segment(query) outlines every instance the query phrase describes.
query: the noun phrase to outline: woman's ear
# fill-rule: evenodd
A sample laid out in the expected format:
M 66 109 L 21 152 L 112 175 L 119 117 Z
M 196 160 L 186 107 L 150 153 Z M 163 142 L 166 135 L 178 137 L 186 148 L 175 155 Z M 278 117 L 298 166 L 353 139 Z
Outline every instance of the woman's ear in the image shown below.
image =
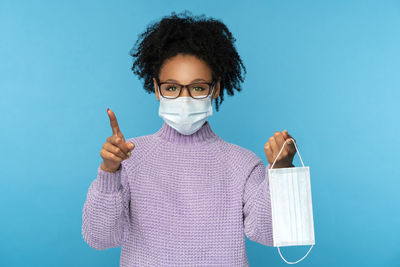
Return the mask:
M 157 88 L 157 83 L 155 78 L 153 76 L 154 88 L 154 89 L 157 101 L 158 100 L 160 100 L 159 94 Z
M 220 82 L 221 78 L 220 77 L 217 83 L 216 83 L 214 92 L 213 93 L 213 98 L 218 98 L 219 96 L 220 86 Z

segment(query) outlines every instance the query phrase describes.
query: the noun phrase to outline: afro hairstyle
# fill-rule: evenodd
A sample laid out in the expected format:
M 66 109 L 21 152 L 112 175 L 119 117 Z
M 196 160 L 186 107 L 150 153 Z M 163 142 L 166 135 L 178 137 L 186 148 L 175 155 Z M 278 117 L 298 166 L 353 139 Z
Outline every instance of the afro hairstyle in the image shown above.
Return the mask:
M 224 101 L 224 89 L 230 96 L 234 95 L 233 89 L 241 91 L 240 81 L 243 83 L 242 68 L 246 74 L 246 69 L 234 45 L 235 39 L 225 24 L 220 21 L 213 18 L 206 18 L 204 14 L 199 16 L 195 16 L 189 11 L 186 10 L 182 13 L 177 14 L 173 11 L 170 16 L 165 16 L 159 21 L 148 23 L 146 30 L 140 34 L 134 46 L 129 53 L 134 59 L 133 65 L 131 68 L 134 74 L 138 75 L 140 79 L 144 79 L 144 89 L 149 93 L 155 92 L 154 89 L 153 76 L 159 84 L 159 74 L 164 61 L 179 54 L 193 55 L 202 60 L 211 68 L 213 82 L 220 78 L 220 90 L 218 98 L 215 99 L 216 111 L 218 111 L 219 105 Z

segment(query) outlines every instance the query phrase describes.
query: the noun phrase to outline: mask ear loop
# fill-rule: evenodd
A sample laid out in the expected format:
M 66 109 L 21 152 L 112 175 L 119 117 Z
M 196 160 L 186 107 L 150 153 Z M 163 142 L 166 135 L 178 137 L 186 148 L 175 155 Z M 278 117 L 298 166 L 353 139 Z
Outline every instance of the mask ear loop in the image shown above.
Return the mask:
M 285 146 L 287 141 L 289 140 L 293 140 L 292 141 L 294 144 L 297 152 L 298 152 L 301 162 L 304 168 L 304 164 L 303 162 L 299 151 L 297 147 L 296 143 L 293 138 L 290 138 L 286 140 L 285 141 L 280 151 L 274 161 L 271 167 L 271 169 L 272 169 L 276 161 L 279 157 L 279 156 L 283 150 L 284 146 Z
M 281 257 L 286 263 L 291 264 L 296 264 L 301 261 L 306 257 L 307 257 L 307 256 L 313 247 L 315 245 L 311 245 L 310 249 L 308 251 L 305 256 L 302 257 L 302 258 L 295 262 L 288 262 L 282 255 L 280 251 L 280 247 L 278 247 L 278 250 Z
M 283 150 L 284 146 L 285 146 L 287 141 L 291 139 L 294 144 L 297 152 L 298 152 L 301 162 L 304 168 L 304 164 L 303 162 L 299 151 L 297 147 L 296 143 L 293 138 L 286 139 L 280 151 L 274 161 L 271 167 L 271 169 L 272 169 L 276 161 L 279 157 L 279 156 Z M 288 262 L 282 255 L 280 251 L 280 247 L 276 247 L 278 248 L 278 251 L 281 257 L 286 263 L 291 264 L 295 264 L 303 260 L 309 253 L 313 247 L 315 245 L 311 245 L 310 249 L 308 251 L 305 256 L 302 257 L 302 258 L 295 262 Z

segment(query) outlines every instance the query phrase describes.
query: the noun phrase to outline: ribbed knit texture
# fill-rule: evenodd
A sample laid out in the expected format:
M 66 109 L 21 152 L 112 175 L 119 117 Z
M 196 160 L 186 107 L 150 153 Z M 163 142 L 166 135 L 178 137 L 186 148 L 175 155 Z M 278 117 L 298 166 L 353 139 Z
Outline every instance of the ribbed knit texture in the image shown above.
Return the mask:
M 93 180 L 89 187 L 82 215 L 82 235 L 87 244 L 94 249 L 101 250 L 121 246 L 120 267 L 173 266 L 211 266 L 238 267 L 249 266 L 245 246 L 245 235 L 251 240 L 267 246 L 273 246 L 271 209 L 267 168 L 256 154 L 249 150 L 223 140 L 213 132 L 207 120 L 199 130 L 191 135 L 183 135 L 165 123 L 156 133 L 132 138 L 125 140 L 136 144 L 130 157 L 121 163 L 121 168 L 115 173 L 103 171 L 99 166 L 97 172 L 97 178 Z

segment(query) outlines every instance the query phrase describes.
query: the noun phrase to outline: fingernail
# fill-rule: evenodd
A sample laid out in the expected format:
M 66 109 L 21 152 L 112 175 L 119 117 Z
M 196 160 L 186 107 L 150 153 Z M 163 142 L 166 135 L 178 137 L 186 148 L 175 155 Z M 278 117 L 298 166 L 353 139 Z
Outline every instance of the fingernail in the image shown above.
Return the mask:
M 129 158 L 131 156 L 131 152 L 130 151 L 127 153 Z
M 130 143 L 130 148 L 132 149 L 134 147 L 133 143 Z

